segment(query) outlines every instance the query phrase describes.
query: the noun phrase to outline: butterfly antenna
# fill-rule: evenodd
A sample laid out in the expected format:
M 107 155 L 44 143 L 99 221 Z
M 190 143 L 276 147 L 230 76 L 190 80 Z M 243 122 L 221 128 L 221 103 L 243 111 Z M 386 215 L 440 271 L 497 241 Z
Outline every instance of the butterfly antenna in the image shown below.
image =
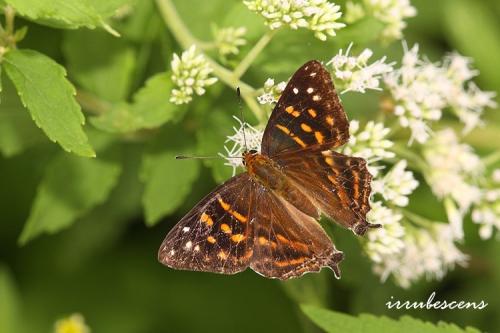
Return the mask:
M 244 117 L 243 108 L 242 103 L 241 92 L 239 87 L 237 87 L 238 105 L 239 105 L 240 115 L 242 123 L 243 139 L 244 137 L 245 152 L 249 151 L 248 150 L 248 147 L 246 137 L 246 130 L 245 132 L 246 123 Z
M 201 156 L 183 155 L 178 155 L 174 158 L 178 160 L 193 159 L 216 159 L 239 158 L 243 158 L 243 156 L 233 156 L 235 157 L 227 156 Z

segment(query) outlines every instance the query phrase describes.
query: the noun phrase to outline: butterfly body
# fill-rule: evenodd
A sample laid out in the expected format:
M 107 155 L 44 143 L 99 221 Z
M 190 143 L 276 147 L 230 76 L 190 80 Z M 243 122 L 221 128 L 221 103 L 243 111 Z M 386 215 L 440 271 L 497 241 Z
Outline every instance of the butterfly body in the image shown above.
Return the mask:
M 170 231 L 161 245 L 158 256 L 160 262 L 172 268 L 233 274 L 250 267 L 259 274 L 271 278 L 287 279 L 329 267 L 340 277 L 338 265 L 343 258 L 342 252 L 338 251 L 317 221 L 322 213 L 358 235 L 363 235 L 369 227 L 377 227 L 366 222 L 371 176 L 363 159 L 343 155 L 332 150 L 346 143 L 349 136 L 347 118 L 333 87 L 330 75 L 318 61 L 310 61 L 301 67 L 291 79 L 274 109 L 264 133 L 260 152 L 252 151 L 244 153 L 243 161 L 246 171 L 230 179 L 204 198 Z

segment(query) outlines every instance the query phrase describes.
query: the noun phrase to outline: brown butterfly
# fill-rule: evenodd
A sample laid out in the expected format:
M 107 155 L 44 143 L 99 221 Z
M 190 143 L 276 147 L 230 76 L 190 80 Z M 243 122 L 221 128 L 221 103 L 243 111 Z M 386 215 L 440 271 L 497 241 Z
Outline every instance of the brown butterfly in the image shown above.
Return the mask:
M 340 278 L 338 264 L 343 258 L 343 253 L 337 250 L 325 232 L 317 221 L 322 213 L 358 235 L 363 235 L 369 227 L 379 227 L 366 221 L 366 215 L 370 208 L 369 201 L 371 176 L 367 169 L 365 159 L 346 156 L 331 150 L 346 144 L 349 137 L 349 122 L 333 86 L 330 75 L 318 61 L 309 61 L 296 72 L 288 83 L 272 113 L 264 133 L 260 153 L 253 151 L 245 152 L 243 158 L 246 171 L 230 179 L 208 195 L 185 216 L 168 234 L 161 245 L 158 255 L 159 261 L 166 266 L 177 269 L 233 274 L 244 270 L 249 266 L 256 272 L 268 278 L 288 279 L 329 267 Z

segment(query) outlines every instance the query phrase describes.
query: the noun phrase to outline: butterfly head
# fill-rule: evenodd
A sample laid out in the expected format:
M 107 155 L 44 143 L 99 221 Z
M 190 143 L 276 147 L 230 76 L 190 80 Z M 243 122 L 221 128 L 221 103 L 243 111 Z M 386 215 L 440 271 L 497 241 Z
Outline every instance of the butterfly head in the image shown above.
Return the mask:
M 243 154 L 243 165 L 247 167 L 258 154 L 258 151 L 253 149 L 251 150 L 245 151 Z

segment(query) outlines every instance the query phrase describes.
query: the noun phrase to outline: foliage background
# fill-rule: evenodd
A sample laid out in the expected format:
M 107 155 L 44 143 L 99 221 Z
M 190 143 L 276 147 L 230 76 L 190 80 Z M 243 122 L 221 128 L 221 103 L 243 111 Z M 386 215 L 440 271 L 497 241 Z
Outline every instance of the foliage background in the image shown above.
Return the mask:
M 124 134 L 108 134 L 113 126 L 127 126 L 127 119 L 115 118 L 111 122 L 87 121 L 85 130 L 98 154 L 97 164 L 63 152 L 59 146 L 51 143 L 30 121 L 11 85 L 4 75 L 0 109 L 0 138 L 5 139 L 10 130 L 19 134 L 7 145 L 3 140 L 0 164 L 0 332 L 50 332 L 56 319 L 75 312 L 82 313 L 93 332 L 187 332 L 204 331 L 273 332 L 313 332 L 318 329 L 300 312 L 299 304 L 314 304 L 350 314 L 368 313 L 396 318 L 404 314 L 434 322 L 442 320 L 491 332 L 500 331 L 500 299 L 494 295 L 500 283 L 500 243 L 494 239 L 485 242 L 478 239 L 476 226 L 466 220 L 466 243 L 461 249 L 471 256 L 470 267 L 456 269 L 439 282 L 422 281 L 405 291 L 390 281 L 383 283 L 371 272 L 368 260 L 361 254 L 360 245 L 348 232 L 335 228 L 336 245 L 348 255 L 342 266 L 343 277 L 338 281 L 327 271 L 284 283 L 264 279 L 250 271 L 231 277 L 169 270 L 156 262 L 156 252 L 163 237 L 182 215 L 229 173 L 228 169 L 200 164 L 196 161 L 174 161 L 172 157 L 181 151 L 210 155 L 221 150 L 224 136 L 230 134 L 237 103 L 234 92 L 218 83 L 186 107 L 169 106 L 168 122 L 159 129 L 135 131 Z M 110 19 L 111 26 L 123 35 L 119 40 L 101 29 L 63 30 L 16 18 L 16 27 L 28 26 L 28 34 L 17 46 L 41 51 L 68 69 L 69 78 L 79 90 L 78 100 L 86 112 L 87 120 L 97 112 L 128 107 L 136 91 L 153 75 L 167 71 L 173 53 L 182 50 L 166 28 L 153 1 L 136 2 L 135 11 L 124 19 Z M 455 49 L 473 58 L 481 74 L 476 81 L 484 89 L 500 92 L 500 65 L 496 58 L 500 55 L 500 4 L 494 0 L 471 1 L 461 0 L 435 1 L 413 0 L 420 15 L 408 20 L 405 37 L 410 46 L 416 41 L 431 59 L 436 60 L 445 52 Z M 300 64 L 310 59 L 328 59 L 353 38 L 342 34 L 323 43 L 316 40 L 310 32 L 283 29 L 252 65 L 245 78 L 248 83 L 260 87 L 268 76 L 284 81 Z M 174 1 L 182 18 L 196 37 L 202 40 L 211 40 L 210 24 L 248 26 L 248 49 L 265 30 L 261 20 L 238 1 L 217 0 L 213 1 Z M 392 297 L 402 300 L 424 300 L 435 290 L 439 299 L 485 301 L 490 305 L 483 311 L 435 310 L 388 310 L 384 304 Z M 474 131 L 465 139 L 481 153 L 500 149 L 500 113 L 490 112 L 485 115 L 487 126 Z M 61 231 L 50 235 L 42 235 L 26 243 L 40 232 L 25 227 L 37 192 L 45 190 L 52 196 L 40 204 L 39 212 L 48 224 L 44 231 Z M 369 26 L 353 35 L 358 43 L 392 59 L 400 59 L 401 46 L 398 42 L 385 46 L 373 40 Z M 346 96 L 344 103 L 350 118 L 366 119 L 378 98 L 369 94 Z M 418 191 L 412 197 L 414 208 L 438 219 L 442 214 L 433 203 L 433 199 Z M 169 88 L 164 86 L 164 96 L 145 96 L 146 100 L 158 101 L 151 108 L 168 100 Z M 12 128 L 5 110 L 16 110 L 16 126 Z M 83 202 L 80 193 L 95 193 L 93 202 Z M 69 218 L 61 217 L 60 207 L 69 203 Z M 68 183 L 79 187 L 77 193 L 68 193 Z M 87 178 L 80 177 L 81 168 L 92 171 Z

